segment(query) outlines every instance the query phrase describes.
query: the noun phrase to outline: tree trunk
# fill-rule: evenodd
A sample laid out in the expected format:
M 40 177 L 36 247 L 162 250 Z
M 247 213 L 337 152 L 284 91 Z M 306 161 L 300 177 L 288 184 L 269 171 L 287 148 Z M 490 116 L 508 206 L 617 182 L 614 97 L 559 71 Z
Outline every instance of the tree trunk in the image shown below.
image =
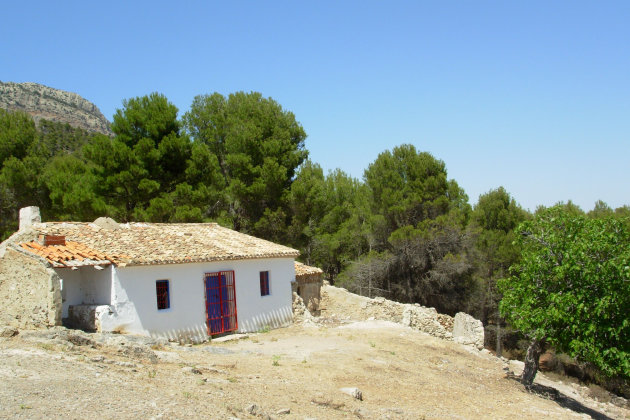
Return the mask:
M 499 315 L 497 313 L 496 328 L 496 354 L 497 358 L 502 356 L 502 351 L 501 330 L 501 319 Z
M 520 379 L 523 384 L 527 386 L 531 386 L 539 367 L 539 359 L 541 354 L 543 350 L 544 343 L 544 339 L 542 340 L 533 340 L 528 348 L 527 353 L 525 359 L 525 363 L 523 372 Z

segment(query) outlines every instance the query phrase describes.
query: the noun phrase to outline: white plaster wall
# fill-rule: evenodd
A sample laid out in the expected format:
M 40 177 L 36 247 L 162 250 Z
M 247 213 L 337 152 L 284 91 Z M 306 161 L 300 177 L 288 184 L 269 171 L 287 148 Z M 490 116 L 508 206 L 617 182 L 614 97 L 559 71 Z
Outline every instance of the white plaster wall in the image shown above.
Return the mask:
M 56 268 L 55 271 L 62 280 L 62 318 L 68 318 L 68 309 L 69 305 L 92 304 L 107 305 L 111 303 L 112 287 L 112 266 L 107 266 L 100 270 L 95 269 L 93 266 L 87 266 L 74 270 L 67 268 Z
M 202 339 L 207 337 L 204 278 L 204 273 L 222 271 L 234 271 L 238 325 L 241 332 L 256 331 L 266 326 L 277 327 L 290 323 L 292 319 L 292 299 L 290 282 L 295 278 L 293 258 L 276 258 L 272 259 L 245 260 L 224 262 L 122 267 L 113 268 L 112 313 L 101 318 L 101 328 L 105 331 L 119 330 L 117 331 L 164 337 L 177 340 Z M 156 280 L 169 280 L 170 309 L 157 310 L 155 284 Z M 259 271 L 269 271 L 270 295 L 260 297 Z
M 239 267 L 239 271 L 235 270 L 237 303 L 239 331 L 244 332 L 254 332 L 266 326 L 275 328 L 286 325 L 292 321 L 292 299 L 291 282 L 295 279 L 294 258 L 274 259 L 243 261 L 243 265 Z M 260 296 L 260 271 L 269 271 L 269 288 L 270 294 L 266 296 Z

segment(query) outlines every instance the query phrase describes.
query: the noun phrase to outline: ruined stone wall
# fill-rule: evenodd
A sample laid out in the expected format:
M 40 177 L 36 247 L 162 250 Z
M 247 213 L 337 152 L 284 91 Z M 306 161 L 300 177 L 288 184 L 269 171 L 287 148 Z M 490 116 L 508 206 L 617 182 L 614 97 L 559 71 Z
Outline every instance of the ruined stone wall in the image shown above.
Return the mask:
M 47 268 L 44 262 L 35 257 L 31 257 L 20 251 L 7 247 L 6 251 L 0 261 L 0 301 L 3 307 L 0 313 L 0 325 L 21 328 L 42 328 L 54 325 L 61 325 L 61 289 L 60 278 L 51 268 Z
M 452 338 L 452 329 L 449 329 L 449 316 L 442 314 L 438 314 L 434 308 L 427 308 L 417 304 L 405 304 L 388 300 L 382 297 L 377 297 L 373 299 L 368 299 L 360 306 L 370 318 L 388 320 L 402 324 L 427 333 L 436 337 L 449 339 Z
M 292 286 L 293 292 L 296 292 L 302 299 L 305 305 L 312 314 L 318 314 L 321 297 L 321 288 L 323 284 L 320 273 L 312 274 L 296 275 L 296 281 Z
M 305 305 L 311 313 L 316 313 L 319 311 L 320 299 L 321 301 L 320 291 L 322 283 L 320 282 L 313 283 L 298 283 L 299 296 L 303 299 Z

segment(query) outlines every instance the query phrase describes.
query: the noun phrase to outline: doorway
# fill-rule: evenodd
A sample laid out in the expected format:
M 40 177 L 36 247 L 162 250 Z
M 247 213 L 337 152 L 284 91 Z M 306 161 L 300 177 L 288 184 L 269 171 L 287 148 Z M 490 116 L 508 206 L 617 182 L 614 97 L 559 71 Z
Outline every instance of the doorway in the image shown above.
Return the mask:
M 238 329 L 235 290 L 234 271 L 220 271 L 222 272 L 206 273 L 204 277 L 205 291 L 205 298 L 207 321 L 208 334 L 212 336 L 230 331 L 234 331 Z

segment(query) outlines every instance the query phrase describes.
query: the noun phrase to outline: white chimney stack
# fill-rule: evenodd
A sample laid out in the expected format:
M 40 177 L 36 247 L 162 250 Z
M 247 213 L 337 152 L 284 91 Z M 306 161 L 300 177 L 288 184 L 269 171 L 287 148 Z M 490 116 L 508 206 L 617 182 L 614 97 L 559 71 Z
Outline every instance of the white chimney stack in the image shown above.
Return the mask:
M 24 207 L 19 210 L 19 230 L 25 229 L 31 226 L 36 223 L 41 223 L 41 219 L 39 207 L 35 206 L 30 206 L 28 207 Z

